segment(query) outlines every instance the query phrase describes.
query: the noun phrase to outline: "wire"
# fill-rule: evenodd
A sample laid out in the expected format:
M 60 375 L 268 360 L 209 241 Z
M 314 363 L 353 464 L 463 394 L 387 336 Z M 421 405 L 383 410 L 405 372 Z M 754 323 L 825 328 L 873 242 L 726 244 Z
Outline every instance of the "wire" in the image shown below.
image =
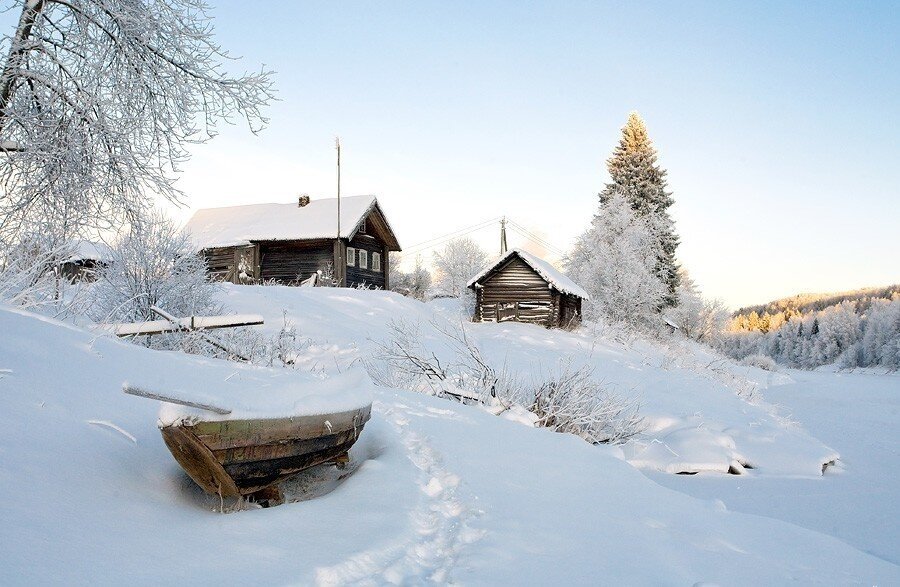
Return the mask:
M 540 245 L 560 255 L 565 255 L 564 251 L 554 245 L 543 238 L 531 232 L 518 223 L 507 217 L 507 222 L 514 231 L 535 243 Z
M 407 254 L 421 250 L 432 248 L 455 238 L 458 238 L 484 228 L 494 223 L 499 221 L 502 217 L 496 217 L 471 226 L 454 231 L 413 245 L 405 248 L 402 253 Z

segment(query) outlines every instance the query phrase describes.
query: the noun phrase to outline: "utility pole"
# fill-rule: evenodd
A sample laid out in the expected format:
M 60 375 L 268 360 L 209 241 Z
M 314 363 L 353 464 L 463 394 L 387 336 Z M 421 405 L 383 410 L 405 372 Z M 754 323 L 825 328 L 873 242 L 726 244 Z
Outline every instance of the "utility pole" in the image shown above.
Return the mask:
M 336 135 L 335 140 L 335 146 L 337 154 L 337 232 L 335 246 L 337 250 L 336 256 L 338 265 L 335 269 L 335 275 L 338 276 L 340 286 L 344 286 L 346 282 L 346 274 L 345 251 L 341 238 L 341 150 L 340 139 Z
M 341 227 L 340 223 L 341 217 L 340 218 L 341 202 L 340 198 L 341 196 L 341 146 L 339 137 L 335 137 L 335 144 L 337 155 L 337 238 L 341 239 Z
M 504 255 L 507 251 L 506 223 L 507 222 L 505 216 L 501 220 L 500 250 L 500 256 Z

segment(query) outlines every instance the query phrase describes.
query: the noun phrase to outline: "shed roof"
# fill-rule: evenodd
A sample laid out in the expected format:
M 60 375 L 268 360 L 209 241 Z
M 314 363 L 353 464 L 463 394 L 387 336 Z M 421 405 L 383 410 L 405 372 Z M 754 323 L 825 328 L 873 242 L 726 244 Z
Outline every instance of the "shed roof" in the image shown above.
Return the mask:
M 71 241 L 67 246 L 71 253 L 63 262 L 68 263 L 86 261 L 94 261 L 106 263 L 112 261 L 113 253 L 111 247 L 101 242 L 80 239 Z
M 243 245 L 256 241 L 333 239 L 337 234 L 337 198 L 314 199 L 301 208 L 297 203 L 286 204 L 272 203 L 201 209 L 196 212 L 185 226 L 198 249 Z M 389 234 L 388 243 L 389 250 L 400 250 L 399 245 L 374 195 L 342 197 L 340 214 L 341 238 L 353 238 L 364 220 L 374 211 L 378 212 Z
M 514 256 L 517 256 L 553 287 L 563 293 L 574 295 L 586 300 L 590 300 L 589 294 L 581 287 L 549 263 L 521 249 L 511 249 L 498 259 L 486 267 L 468 282 L 467 287 L 472 287 L 501 267 Z

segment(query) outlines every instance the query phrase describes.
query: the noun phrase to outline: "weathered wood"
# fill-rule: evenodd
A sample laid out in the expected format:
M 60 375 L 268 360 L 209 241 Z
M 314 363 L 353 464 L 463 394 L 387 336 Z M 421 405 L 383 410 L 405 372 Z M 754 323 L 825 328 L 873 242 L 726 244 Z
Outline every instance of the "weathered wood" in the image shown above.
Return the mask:
M 227 415 L 231 413 L 231 410 L 210 404 L 200 403 L 182 399 L 175 397 L 148 391 L 138 387 L 132 386 L 127 383 L 123 385 L 123 392 L 130 395 L 191 407 L 209 411 L 221 415 Z
M 371 406 L 358 409 L 324 415 L 301 416 L 285 418 L 199 422 L 194 425 L 194 431 L 201 440 L 214 451 L 231 448 L 270 444 L 288 439 L 303 440 L 361 427 L 370 418 Z
M 190 429 L 180 426 L 168 426 L 161 429 L 162 436 L 166 445 L 176 460 L 193 480 L 209 494 L 219 494 L 224 498 L 239 497 L 242 493 L 231 476 L 202 442 L 197 439 Z
M 337 413 L 303 417 L 243 420 L 203 421 L 188 424 L 180 423 L 162 428 L 163 437 L 176 459 L 199 485 L 211 494 L 223 491 L 223 496 L 254 494 L 287 477 L 317 464 L 333 461 L 348 452 L 359 436 L 370 416 L 370 405 L 363 408 Z M 233 485 L 226 485 L 221 478 L 224 474 Z
M 159 334 L 182 331 L 204 330 L 259 325 L 264 324 L 263 318 L 258 315 L 241 315 L 230 319 L 226 316 L 197 316 L 149 321 L 136 323 L 103 324 L 100 328 L 112 330 L 115 335 L 120 337 Z
M 548 327 L 568 326 L 580 319 L 581 301 L 579 297 L 560 292 L 514 253 L 505 262 L 481 277 L 475 286 L 476 296 L 476 307 L 473 319 L 478 322 L 491 322 L 516 321 L 536 324 Z
M 305 241 L 266 241 L 260 243 L 260 272 L 262 280 L 274 280 L 285 284 L 296 285 L 301 281 L 308 278 L 311 274 L 320 270 L 324 271 L 329 264 L 333 263 L 333 241 L 325 239 Z

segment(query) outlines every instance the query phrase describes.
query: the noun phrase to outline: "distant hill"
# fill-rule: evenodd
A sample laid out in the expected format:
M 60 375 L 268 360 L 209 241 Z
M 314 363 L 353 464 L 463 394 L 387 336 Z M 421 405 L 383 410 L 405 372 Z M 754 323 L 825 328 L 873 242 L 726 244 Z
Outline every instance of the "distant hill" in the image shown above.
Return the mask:
M 801 314 L 807 313 L 811 311 L 820 311 L 830 306 L 837 305 L 845 301 L 863 301 L 875 299 L 890 299 L 896 294 L 900 294 L 900 283 L 883 287 L 873 287 L 833 293 L 805 293 L 772 301 L 765 304 L 745 307 L 740 309 L 733 313 L 733 318 L 742 315 L 748 315 L 755 311 L 759 316 L 765 313 L 773 314 L 785 311 L 789 309 Z
M 900 369 L 900 284 L 835 293 L 817 294 L 803 294 L 773 301 L 766 304 L 742 308 L 734 313 L 726 331 L 719 338 L 715 346 L 733 358 L 744 359 L 754 354 L 767 356 L 784 365 L 802 368 L 812 368 L 837 362 L 842 367 L 885 367 L 892 370 Z

